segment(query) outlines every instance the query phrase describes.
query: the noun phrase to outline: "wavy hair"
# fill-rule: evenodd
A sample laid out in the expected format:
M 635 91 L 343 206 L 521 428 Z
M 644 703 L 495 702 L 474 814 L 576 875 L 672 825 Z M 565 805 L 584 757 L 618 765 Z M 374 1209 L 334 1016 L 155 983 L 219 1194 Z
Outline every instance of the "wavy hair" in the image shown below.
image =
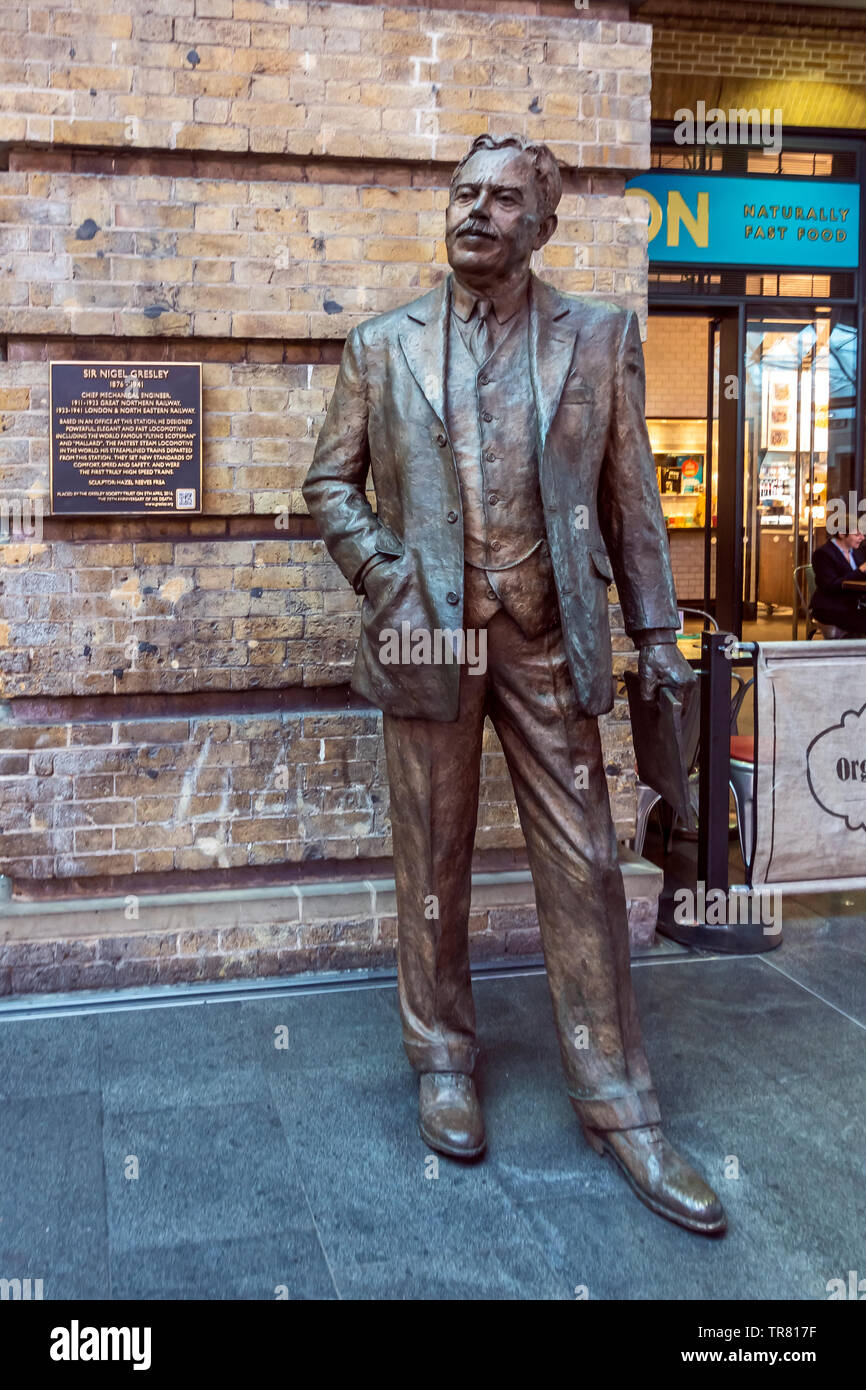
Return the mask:
M 517 134 L 498 136 L 483 133 L 475 139 L 467 152 L 456 165 L 450 185 L 452 195 L 461 171 L 474 154 L 480 150 L 495 150 L 513 147 L 517 152 L 528 154 L 533 162 L 540 217 L 545 218 L 554 213 L 562 194 L 562 180 L 557 161 L 548 146 Z

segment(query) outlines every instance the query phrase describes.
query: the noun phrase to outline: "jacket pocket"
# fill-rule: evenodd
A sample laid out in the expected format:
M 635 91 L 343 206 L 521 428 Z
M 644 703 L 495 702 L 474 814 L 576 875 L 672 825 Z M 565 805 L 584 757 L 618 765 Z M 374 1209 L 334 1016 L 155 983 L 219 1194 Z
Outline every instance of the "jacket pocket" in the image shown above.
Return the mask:
M 584 382 L 575 379 L 566 385 L 560 398 L 560 404 L 591 404 L 595 398 L 591 387 Z
M 614 577 L 609 558 L 606 552 L 598 549 L 591 549 L 590 553 L 593 564 L 598 574 L 609 584 L 614 582 Z

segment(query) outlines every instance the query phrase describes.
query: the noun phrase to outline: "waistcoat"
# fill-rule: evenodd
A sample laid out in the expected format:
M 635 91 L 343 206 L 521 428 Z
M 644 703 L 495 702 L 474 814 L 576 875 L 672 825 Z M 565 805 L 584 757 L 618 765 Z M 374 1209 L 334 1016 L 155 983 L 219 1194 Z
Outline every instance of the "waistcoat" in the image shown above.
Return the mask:
M 536 414 L 529 367 L 528 308 L 513 314 L 486 361 L 479 367 L 451 314 L 449 320 L 446 383 L 446 415 L 459 478 L 463 510 L 466 564 L 485 571 L 491 592 L 528 637 L 539 635 L 560 621 L 549 555 L 539 480 Z

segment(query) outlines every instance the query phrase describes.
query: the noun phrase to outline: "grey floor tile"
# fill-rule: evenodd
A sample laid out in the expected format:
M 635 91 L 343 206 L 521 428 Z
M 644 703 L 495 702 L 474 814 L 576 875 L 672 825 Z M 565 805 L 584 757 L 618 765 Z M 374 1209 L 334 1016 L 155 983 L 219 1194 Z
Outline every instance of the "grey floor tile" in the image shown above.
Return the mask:
M 525 1221 L 514 1208 L 490 1164 L 464 1165 L 431 1155 L 417 1132 L 417 1086 L 406 1062 L 396 1067 L 355 1068 L 324 1085 L 317 1071 L 271 1077 L 272 1091 L 341 1297 L 440 1298 L 555 1296 L 555 1284 Z
M 99 1091 L 99 1073 L 97 1051 L 97 1020 L 92 1016 L 6 1021 L 0 1015 L 0 1098 L 38 1096 L 60 1096 Z
M 840 929 L 831 937 L 812 942 L 787 941 L 767 962 L 795 981 L 866 1026 L 866 929 L 857 924 L 835 922 L 834 926 Z
M 106 1111 L 130 1111 L 195 1105 L 212 1106 L 267 1100 L 267 1088 L 262 1069 L 243 1021 L 240 1004 L 150 1009 L 103 1014 L 98 1019 L 102 1084 Z
M 303 1226 L 282 1234 L 130 1249 L 116 1254 L 112 1261 L 113 1297 L 120 1299 L 185 1300 L 189 1299 L 302 1300 L 333 1300 L 337 1295 L 318 1239 L 311 1226 Z
M 284 995 L 254 1000 L 240 1006 L 242 1022 L 251 1052 L 272 1073 L 311 1068 L 343 1070 L 403 1055 L 395 986 L 301 993 L 288 991 Z
M 664 1114 L 752 1111 L 770 1103 L 803 1107 L 805 1099 L 833 1096 L 840 1069 L 851 1076 L 862 1100 L 858 1076 L 866 1057 L 866 1033 L 757 957 L 732 959 L 696 960 L 664 968 L 654 967 L 635 972 L 635 985 L 649 1058 Z
M 42 1278 L 44 1298 L 103 1298 L 109 1295 L 108 1249 L 101 1144 L 101 1114 L 98 1096 L 83 1093 L 69 1096 L 42 1096 L 3 1100 L 0 1128 L 0 1278 Z
M 269 1103 L 225 1104 L 210 1106 L 163 1107 L 144 1111 L 116 1111 L 105 1116 L 105 1169 L 112 1254 L 133 1249 L 204 1243 L 311 1228 L 310 1217 L 275 1110 Z M 129 1155 L 138 1159 L 138 1179 L 125 1177 Z

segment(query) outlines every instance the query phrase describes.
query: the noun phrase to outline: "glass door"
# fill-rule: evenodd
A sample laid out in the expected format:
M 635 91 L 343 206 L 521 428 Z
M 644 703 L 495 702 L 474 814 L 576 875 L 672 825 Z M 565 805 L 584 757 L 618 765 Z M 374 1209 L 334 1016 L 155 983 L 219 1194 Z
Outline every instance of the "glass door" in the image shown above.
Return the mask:
M 800 596 L 808 597 L 807 569 L 814 549 L 824 541 L 828 499 L 846 499 L 854 484 L 855 444 L 856 335 L 852 310 L 814 306 L 801 313 L 767 313 L 747 318 L 745 340 L 743 518 L 743 636 L 775 640 L 799 636 L 799 620 L 806 615 Z
M 645 353 L 647 370 L 646 416 L 665 520 L 677 599 L 680 606 L 705 609 L 712 600 L 715 571 L 713 499 L 717 492 L 718 403 L 719 399 L 717 321 L 707 313 L 650 313 Z

